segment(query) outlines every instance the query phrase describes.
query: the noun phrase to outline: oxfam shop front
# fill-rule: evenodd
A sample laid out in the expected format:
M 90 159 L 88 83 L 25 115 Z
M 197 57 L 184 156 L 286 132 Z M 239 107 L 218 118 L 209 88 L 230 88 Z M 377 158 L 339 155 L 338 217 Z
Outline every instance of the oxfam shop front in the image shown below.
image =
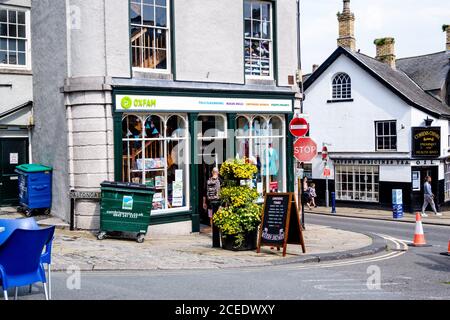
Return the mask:
M 200 223 L 210 223 L 203 208 L 203 201 L 206 194 L 206 183 L 213 168 L 221 165 L 223 161 L 236 157 L 245 158 L 259 166 L 255 186 L 262 197 L 267 192 L 284 192 L 293 190 L 292 168 L 293 160 L 285 154 L 292 154 L 292 141 L 287 132 L 287 126 L 293 114 L 293 94 L 286 95 L 235 93 L 219 94 L 192 92 L 179 92 L 122 90 L 114 90 L 114 109 L 115 177 L 116 181 L 140 183 L 155 187 L 157 191 L 153 199 L 152 224 L 178 223 L 188 229 L 187 232 L 199 232 Z

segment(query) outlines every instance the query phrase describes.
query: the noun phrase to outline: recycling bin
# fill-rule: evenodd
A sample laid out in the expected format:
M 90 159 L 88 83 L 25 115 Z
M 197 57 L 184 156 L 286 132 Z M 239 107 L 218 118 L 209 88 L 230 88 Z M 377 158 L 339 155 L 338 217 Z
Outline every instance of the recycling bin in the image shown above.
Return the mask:
M 140 243 L 144 242 L 145 237 L 150 221 L 153 198 L 155 192 L 155 188 L 140 184 L 115 182 L 102 182 L 101 187 L 100 229 L 97 237 L 99 241 L 105 239 L 108 234 L 116 232 L 127 233 L 133 233 L 137 234 L 136 240 Z
M 38 164 L 24 164 L 16 167 L 15 171 L 19 176 L 19 204 L 18 211 L 25 213 L 28 217 L 33 215 L 35 213 L 39 213 L 50 214 L 52 199 L 52 168 Z

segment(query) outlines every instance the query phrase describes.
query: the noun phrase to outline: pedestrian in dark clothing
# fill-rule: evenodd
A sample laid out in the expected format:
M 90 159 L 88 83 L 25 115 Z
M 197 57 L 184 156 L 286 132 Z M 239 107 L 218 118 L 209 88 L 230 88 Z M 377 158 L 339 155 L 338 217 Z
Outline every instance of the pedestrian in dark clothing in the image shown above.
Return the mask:
M 221 184 L 219 176 L 219 169 L 214 167 L 211 178 L 208 180 L 207 185 L 206 197 L 204 197 L 203 202 L 203 206 L 205 210 L 208 210 L 208 215 L 211 221 L 212 235 L 213 247 L 216 248 L 220 247 L 220 235 L 219 228 L 214 224 L 213 219 L 214 214 L 219 210 L 221 204 L 220 201 L 220 194 Z

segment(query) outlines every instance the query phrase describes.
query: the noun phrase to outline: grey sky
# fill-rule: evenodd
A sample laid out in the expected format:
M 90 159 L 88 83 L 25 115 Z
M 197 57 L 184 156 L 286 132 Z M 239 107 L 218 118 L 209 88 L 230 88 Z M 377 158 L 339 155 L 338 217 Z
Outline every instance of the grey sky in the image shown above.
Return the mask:
M 396 38 L 396 48 L 397 58 L 431 53 L 445 50 L 445 34 L 442 30 L 442 24 L 450 24 L 450 0 L 351 0 L 351 7 L 356 16 L 355 28 L 357 47 L 362 52 L 371 56 L 375 56 L 375 47 L 372 40 L 382 37 L 390 36 Z M 337 12 L 342 10 L 342 0 L 301 0 L 302 18 L 302 49 L 304 73 L 310 73 L 314 63 L 320 64 L 335 50 L 338 31 Z

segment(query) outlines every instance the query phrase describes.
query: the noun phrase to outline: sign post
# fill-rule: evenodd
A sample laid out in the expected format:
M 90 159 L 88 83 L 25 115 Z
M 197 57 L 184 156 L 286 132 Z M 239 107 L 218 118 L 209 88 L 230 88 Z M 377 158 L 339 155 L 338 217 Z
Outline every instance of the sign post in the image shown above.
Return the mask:
M 261 227 L 259 233 L 257 253 L 261 253 L 261 246 L 268 246 L 280 248 L 283 247 L 283 257 L 285 257 L 287 252 L 287 244 L 301 244 L 303 253 L 306 253 L 306 249 L 301 224 L 299 213 L 295 199 L 294 193 L 269 193 L 266 194 L 264 203 Z
M 328 166 L 328 148 L 327 148 L 324 143 L 322 150 L 322 159 L 324 162 L 324 170 L 323 174 L 326 178 L 326 194 L 325 198 L 326 202 L 326 208 L 329 208 L 329 178 L 331 174 L 331 171 L 329 167 Z

